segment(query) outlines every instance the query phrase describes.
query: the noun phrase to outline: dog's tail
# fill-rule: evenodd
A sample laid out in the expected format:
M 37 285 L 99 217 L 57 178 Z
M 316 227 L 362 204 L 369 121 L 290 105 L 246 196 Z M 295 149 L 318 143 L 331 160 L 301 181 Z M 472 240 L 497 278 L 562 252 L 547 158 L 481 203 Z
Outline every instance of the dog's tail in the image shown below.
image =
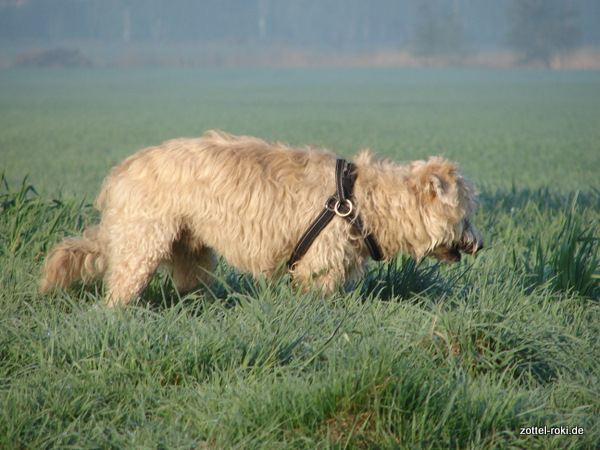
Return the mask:
M 82 238 L 68 238 L 55 245 L 47 255 L 43 271 L 43 277 L 40 283 L 40 292 L 44 293 L 54 289 L 65 289 L 78 279 L 85 282 L 98 278 L 104 273 L 106 266 L 106 259 L 102 252 L 102 247 L 98 239 L 98 227 L 94 227 L 85 231 Z

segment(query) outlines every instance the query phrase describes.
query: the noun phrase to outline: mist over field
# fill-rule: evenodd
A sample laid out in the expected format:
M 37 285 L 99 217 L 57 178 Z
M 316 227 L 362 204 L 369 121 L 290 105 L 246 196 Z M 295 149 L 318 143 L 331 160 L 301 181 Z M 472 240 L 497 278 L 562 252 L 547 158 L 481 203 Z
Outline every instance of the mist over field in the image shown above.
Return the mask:
M 2 0 L 0 4 L 0 65 L 82 65 L 86 63 L 101 66 L 240 66 L 401 66 L 405 67 L 461 65 L 494 67 L 535 66 L 580 69 L 599 68 L 598 47 L 600 43 L 600 4 L 594 0 L 509 0 L 487 1 L 459 0 L 252 0 L 214 0 L 210 1 L 168 0 Z M 27 53 L 57 48 L 80 51 L 79 58 L 68 57 L 44 59 Z

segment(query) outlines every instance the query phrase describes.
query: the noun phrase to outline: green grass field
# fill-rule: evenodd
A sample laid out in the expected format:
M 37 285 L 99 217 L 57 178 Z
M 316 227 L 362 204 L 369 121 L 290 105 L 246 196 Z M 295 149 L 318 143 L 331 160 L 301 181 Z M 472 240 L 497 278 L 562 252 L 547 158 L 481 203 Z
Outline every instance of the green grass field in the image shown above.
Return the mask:
M 600 437 L 600 73 L 471 70 L 273 69 L 0 70 L 0 443 L 0 448 L 598 448 Z M 451 267 L 400 257 L 388 264 L 371 264 L 365 280 L 332 298 L 296 294 L 284 279 L 273 284 L 240 274 L 221 263 L 210 292 L 202 289 L 180 298 L 173 294 L 168 278 L 157 276 L 138 305 L 112 310 L 102 307 L 102 286 L 80 286 L 48 297 L 35 292 L 44 254 L 54 242 L 99 219 L 90 204 L 110 166 L 139 149 L 178 136 L 198 136 L 211 127 L 299 144 L 321 144 L 347 156 L 364 146 L 402 161 L 440 153 L 456 160 L 481 191 L 481 205 L 473 221 L 486 238 L 486 250 Z

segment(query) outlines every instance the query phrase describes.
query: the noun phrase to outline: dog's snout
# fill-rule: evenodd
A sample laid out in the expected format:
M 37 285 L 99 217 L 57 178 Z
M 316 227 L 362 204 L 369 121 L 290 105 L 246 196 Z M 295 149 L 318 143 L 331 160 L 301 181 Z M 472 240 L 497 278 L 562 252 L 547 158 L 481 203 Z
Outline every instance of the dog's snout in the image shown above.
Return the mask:
M 473 255 L 484 247 L 484 243 L 483 238 L 479 231 L 474 227 L 472 225 L 468 219 L 465 222 L 463 231 L 460 240 L 457 244 L 457 246 L 462 252 Z
M 471 242 L 473 241 L 465 242 L 463 241 L 458 247 L 463 253 L 467 253 L 473 255 L 484 247 L 483 242 L 481 241 Z
M 464 234 L 462 240 L 458 245 L 458 247 L 463 253 L 467 253 L 472 255 L 484 248 L 484 243 L 482 238 L 480 234 L 475 230 L 469 230 L 472 232 Z

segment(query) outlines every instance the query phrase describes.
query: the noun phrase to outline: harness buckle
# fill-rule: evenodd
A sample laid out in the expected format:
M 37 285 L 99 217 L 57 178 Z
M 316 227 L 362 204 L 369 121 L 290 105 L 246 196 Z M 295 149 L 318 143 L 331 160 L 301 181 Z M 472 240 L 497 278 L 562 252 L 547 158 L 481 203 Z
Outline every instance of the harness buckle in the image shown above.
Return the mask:
M 349 199 L 345 199 L 345 206 L 348 210 L 345 212 L 341 212 L 339 208 L 340 208 L 341 205 L 339 200 L 334 204 L 333 210 L 337 216 L 344 218 L 347 217 L 353 212 L 353 204 Z

